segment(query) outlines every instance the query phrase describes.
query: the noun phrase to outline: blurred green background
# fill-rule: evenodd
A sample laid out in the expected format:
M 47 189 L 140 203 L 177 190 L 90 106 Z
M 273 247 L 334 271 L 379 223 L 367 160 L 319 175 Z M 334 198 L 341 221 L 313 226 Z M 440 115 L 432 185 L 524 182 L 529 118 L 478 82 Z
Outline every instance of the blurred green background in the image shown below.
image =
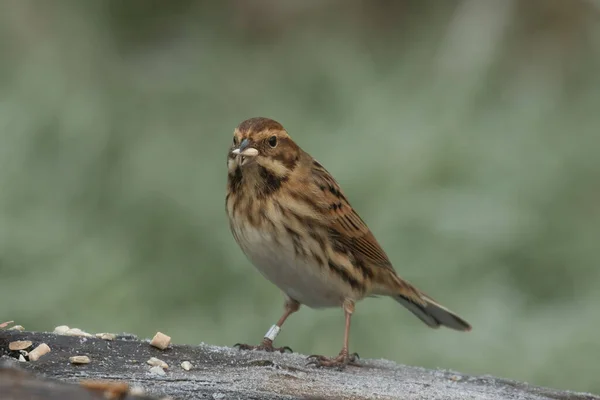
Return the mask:
M 328 1 L 47 1 L 5 0 L 0 15 L 0 320 L 13 320 L 31 330 L 51 330 L 62 323 L 92 332 L 131 332 L 147 338 L 159 330 L 171 335 L 175 343 L 227 345 L 258 342 L 280 315 L 283 303 L 278 289 L 262 278 L 245 258 L 231 237 L 224 209 L 227 151 L 235 125 L 252 116 L 272 117 L 283 123 L 294 139 L 332 172 L 388 253 L 400 274 L 470 321 L 475 328 L 469 334 L 429 329 L 391 299 L 370 299 L 358 304 L 351 334 L 351 349 L 366 358 L 387 358 L 402 363 L 508 377 L 554 387 L 600 392 L 600 289 L 600 3 L 580 0 Z M 317 311 L 304 308 L 287 322 L 277 342 L 302 353 L 338 354 L 343 335 L 343 313 L 336 309 Z

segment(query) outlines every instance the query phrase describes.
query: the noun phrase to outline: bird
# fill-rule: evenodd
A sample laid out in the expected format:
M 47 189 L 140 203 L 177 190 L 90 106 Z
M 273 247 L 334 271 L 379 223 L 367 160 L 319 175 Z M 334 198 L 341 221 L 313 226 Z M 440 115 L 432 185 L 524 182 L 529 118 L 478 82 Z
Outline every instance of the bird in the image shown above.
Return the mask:
M 263 276 L 282 291 L 284 299 L 284 311 L 279 320 L 268 330 L 259 345 L 236 344 L 240 350 L 291 351 L 289 347 L 274 347 L 273 343 L 285 321 L 303 305 L 315 309 L 341 307 L 345 316 L 343 344 L 339 355 L 331 357 L 316 355 L 309 356 L 308 364 L 318 367 L 334 367 L 342 369 L 349 365 L 360 366 L 358 354 L 349 352 L 350 323 L 357 302 L 368 297 L 389 296 L 405 307 L 429 327 L 436 328 L 443 326 L 459 331 L 471 331 L 470 324 L 398 275 L 388 257 L 367 225 L 352 206 L 338 183 L 322 164 L 296 144 L 281 124 L 271 118 L 255 117 L 243 121 L 235 128 L 227 156 L 228 173 L 225 204 L 231 233 L 244 254 Z

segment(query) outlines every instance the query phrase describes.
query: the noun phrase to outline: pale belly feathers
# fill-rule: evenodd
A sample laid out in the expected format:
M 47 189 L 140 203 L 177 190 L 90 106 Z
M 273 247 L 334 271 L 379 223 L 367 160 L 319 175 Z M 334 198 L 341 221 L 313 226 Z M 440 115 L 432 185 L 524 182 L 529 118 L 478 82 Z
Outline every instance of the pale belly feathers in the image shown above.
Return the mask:
M 271 234 L 249 226 L 243 227 L 232 225 L 238 243 L 246 255 L 262 275 L 278 287 L 289 297 L 311 308 L 337 307 L 342 305 L 344 298 L 352 298 L 353 294 L 347 285 L 342 282 L 338 277 L 332 275 L 327 265 L 318 265 L 312 257 L 301 257 L 296 255 L 292 238 L 282 234 L 277 235 L 277 240 Z

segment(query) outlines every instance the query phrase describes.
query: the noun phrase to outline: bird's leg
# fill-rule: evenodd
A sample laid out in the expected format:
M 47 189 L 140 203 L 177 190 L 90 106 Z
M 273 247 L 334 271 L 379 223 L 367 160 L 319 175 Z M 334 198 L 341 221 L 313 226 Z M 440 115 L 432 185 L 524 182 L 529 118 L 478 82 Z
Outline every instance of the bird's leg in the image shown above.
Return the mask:
M 345 321 L 344 340 L 342 349 L 337 357 L 327 357 L 319 355 L 312 355 L 308 357 L 309 361 L 306 365 L 313 365 L 317 367 L 334 367 L 342 370 L 348 365 L 359 366 L 361 365 L 356 362 L 359 357 L 357 353 L 349 354 L 349 336 L 351 317 L 354 311 L 354 302 L 350 300 L 344 300 L 343 307 L 345 314 Z
M 273 342 L 276 336 L 278 335 L 282 325 L 291 314 L 299 310 L 300 304 L 295 300 L 288 298 L 285 303 L 285 311 L 276 324 L 267 331 L 260 345 L 237 344 L 234 346 L 241 350 L 260 350 L 269 352 L 273 352 L 277 351 L 283 353 L 287 351 L 291 353 L 292 349 L 287 346 L 280 347 L 278 348 L 273 346 Z

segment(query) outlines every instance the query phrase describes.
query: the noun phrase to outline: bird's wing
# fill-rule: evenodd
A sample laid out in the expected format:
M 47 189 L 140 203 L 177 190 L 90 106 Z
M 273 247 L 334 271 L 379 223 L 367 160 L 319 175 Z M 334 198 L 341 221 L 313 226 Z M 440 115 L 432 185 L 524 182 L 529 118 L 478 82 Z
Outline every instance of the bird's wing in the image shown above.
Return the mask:
M 419 305 L 425 304 L 425 300 L 421 296 L 421 292 L 408 282 L 397 275 L 388 257 L 366 224 L 352 207 L 331 174 L 317 161 L 312 162 L 312 177 L 317 186 L 315 190 L 318 204 L 328 217 L 327 226 L 334 251 L 351 255 L 354 260 L 353 264 L 365 274 L 373 279 L 382 292 L 387 294 L 392 293 L 403 298 L 412 303 Z
M 328 227 L 335 249 L 341 252 L 351 252 L 356 259 L 367 264 L 393 270 L 390 260 L 366 224 L 352 207 L 341 190 L 338 184 L 328 171 L 317 161 L 313 161 L 312 168 L 312 175 L 318 188 L 317 193 L 318 201 L 328 216 Z

